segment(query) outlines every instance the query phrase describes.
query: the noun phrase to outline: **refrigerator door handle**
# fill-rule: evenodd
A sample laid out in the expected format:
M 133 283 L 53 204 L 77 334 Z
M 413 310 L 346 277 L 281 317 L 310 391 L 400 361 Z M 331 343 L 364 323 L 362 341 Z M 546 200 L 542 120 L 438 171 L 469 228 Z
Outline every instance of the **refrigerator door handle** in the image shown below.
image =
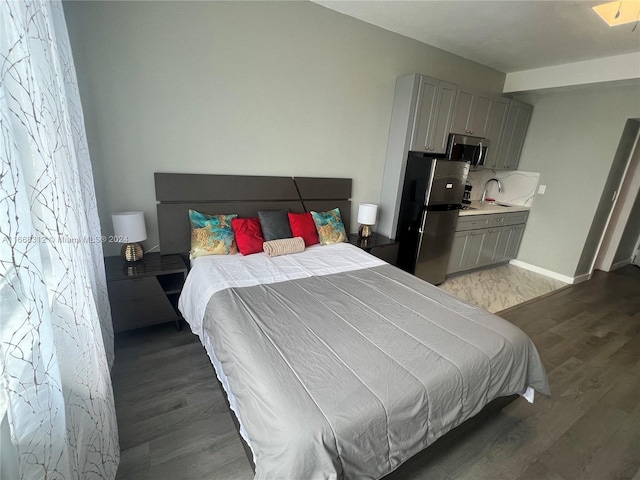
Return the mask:
M 425 210 L 422 211 L 422 216 L 420 226 L 418 230 L 418 232 L 421 236 L 424 232 L 424 228 L 426 223 L 427 214 L 427 211 Z

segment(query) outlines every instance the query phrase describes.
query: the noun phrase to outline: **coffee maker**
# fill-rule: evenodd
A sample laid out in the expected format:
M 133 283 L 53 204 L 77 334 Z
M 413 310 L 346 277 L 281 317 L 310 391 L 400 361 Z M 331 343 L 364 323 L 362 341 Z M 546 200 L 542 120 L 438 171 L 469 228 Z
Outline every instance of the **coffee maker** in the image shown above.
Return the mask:
M 465 206 L 471 204 L 471 195 L 472 185 L 468 183 L 464 185 L 464 189 L 462 202 Z

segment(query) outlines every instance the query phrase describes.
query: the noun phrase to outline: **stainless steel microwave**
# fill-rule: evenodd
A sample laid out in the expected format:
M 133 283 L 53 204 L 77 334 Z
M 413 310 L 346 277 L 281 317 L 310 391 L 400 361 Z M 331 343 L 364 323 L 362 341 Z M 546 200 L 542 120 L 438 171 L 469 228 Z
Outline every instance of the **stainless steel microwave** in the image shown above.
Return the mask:
M 456 134 L 450 134 L 446 154 L 448 159 L 459 161 L 469 161 L 471 170 L 478 170 L 483 168 L 487 153 L 487 142 L 484 138 L 468 136 Z

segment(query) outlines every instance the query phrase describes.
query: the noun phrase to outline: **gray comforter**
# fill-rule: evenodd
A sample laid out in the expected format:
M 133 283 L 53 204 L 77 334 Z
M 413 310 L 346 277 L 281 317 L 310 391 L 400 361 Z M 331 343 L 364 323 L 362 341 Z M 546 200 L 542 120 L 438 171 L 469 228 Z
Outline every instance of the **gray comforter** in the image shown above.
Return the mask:
M 240 419 L 247 432 L 256 458 L 256 479 L 377 479 L 394 470 L 403 462 L 476 413 L 496 397 L 522 392 L 528 387 L 549 395 L 546 374 L 533 343 L 521 330 L 497 316 L 457 300 L 441 290 L 391 266 L 387 265 L 368 269 L 252 287 L 226 289 L 213 295 L 206 310 L 205 328 L 237 402 Z

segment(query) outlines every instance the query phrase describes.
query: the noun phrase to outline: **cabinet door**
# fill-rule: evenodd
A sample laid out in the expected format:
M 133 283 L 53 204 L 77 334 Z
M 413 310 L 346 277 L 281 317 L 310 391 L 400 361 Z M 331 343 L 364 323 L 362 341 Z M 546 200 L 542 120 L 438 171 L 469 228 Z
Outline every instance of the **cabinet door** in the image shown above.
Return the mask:
M 487 95 L 477 94 L 473 97 L 472 107 L 469 118 L 468 126 L 469 134 L 480 137 L 486 137 L 486 133 L 488 129 L 491 109 L 493 99 Z
M 496 162 L 497 168 L 508 169 L 516 169 L 518 165 L 522 148 L 532 111 L 532 107 L 522 103 L 511 101 L 508 112 L 499 147 L 498 157 Z
M 512 102 L 512 106 L 517 112 L 513 129 L 512 136 L 504 166 L 505 169 L 517 169 L 519 162 L 521 153 L 532 112 L 532 107 L 525 104 L 513 104 L 516 102 Z
M 500 228 L 491 228 L 486 231 L 482 237 L 482 244 L 477 266 L 483 266 L 492 264 L 494 261 L 495 254 L 500 234 Z
M 484 137 L 488 129 L 492 100 L 491 96 L 459 90 L 456 97 L 455 107 L 451 127 L 451 133 Z
M 485 163 L 485 167 L 490 168 L 498 168 L 498 152 L 501 138 L 508 112 L 510 100 L 503 98 L 495 98 L 492 104 L 486 135 L 488 142 L 487 155 Z M 503 167 L 501 163 L 499 168 Z
M 500 229 L 493 259 L 493 263 L 500 263 L 509 260 L 507 256 L 507 249 L 509 240 L 513 227 L 511 226 L 509 227 L 504 227 Z
M 508 260 L 513 259 L 517 257 L 518 252 L 522 239 L 525 225 L 515 225 L 511 227 L 511 233 L 509 237 L 508 242 L 506 249 L 506 256 Z
M 450 129 L 457 89 L 456 84 L 451 84 L 422 76 L 418 92 L 417 105 L 411 144 L 411 150 L 439 153 L 445 153 Z
M 508 155 L 518 112 L 517 109 L 508 108 L 507 114 L 498 147 L 497 157 L 495 161 L 496 168 L 502 169 L 508 160 Z
M 437 97 L 437 107 L 435 115 L 435 121 L 433 130 L 433 134 L 431 142 L 431 150 L 435 153 L 446 153 L 447 144 L 450 131 L 450 127 L 453 115 L 454 107 L 457 91 L 457 85 L 444 82 L 440 82 Z
M 481 264 L 482 246 L 487 229 L 480 230 L 476 230 L 467 232 L 468 236 L 463 254 L 462 265 L 462 270 L 467 270 L 475 268 Z
M 451 133 L 462 134 L 468 134 L 469 119 L 471 114 L 473 99 L 473 93 L 461 90 L 457 93 L 455 108 L 451 128 Z
M 463 270 L 463 261 L 466 242 L 470 232 L 466 231 L 456 232 L 452 244 L 447 271 L 447 274 L 455 273 Z
M 414 122 L 411 145 L 411 150 L 418 151 L 430 151 L 435 125 L 437 98 L 439 83 L 438 81 L 427 77 L 420 77 L 420 83 L 418 91 L 416 114 Z

